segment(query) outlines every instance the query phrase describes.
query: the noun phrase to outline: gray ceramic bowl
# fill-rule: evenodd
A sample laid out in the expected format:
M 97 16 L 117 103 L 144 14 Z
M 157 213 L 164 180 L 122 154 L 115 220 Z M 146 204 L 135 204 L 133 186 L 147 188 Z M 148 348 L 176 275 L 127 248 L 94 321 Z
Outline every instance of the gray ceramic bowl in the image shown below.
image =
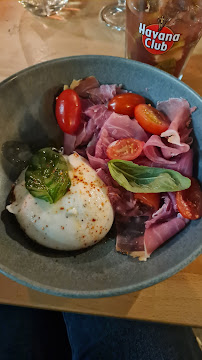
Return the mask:
M 20 229 L 13 215 L 4 209 L 11 186 L 26 163 L 31 151 L 49 145 L 62 146 L 62 135 L 56 124 L 54 113 L 54 99 L 63 84 L 69 84 L 73 78 L 78 79 L 91 75 L 96 76 L 101 83 L 122 83 L 128 90 L 132 90 L 150 99 L 155 105 L 157 101 L 166 100 L 170 97 L 185 97 L 192 106 L 197 106 L 198 110 L 193 115 L 193 124 L 196 136 L 195 174 L 202 180 L 202 128 L 201 124 L 202 110 L 202 102 L 199 96 L 181 82 L 169 75 L 145 64 L 120 58 L 100 56 L 81 56 L 69 58 L 63 58 L 40 64 L 24 70 L 4 81 L 0 86 L 1 161 L 0 176 L 0 202 L 1 212 L 0 233 L 0 271 L 12 279 L 30 287 L 44 292 L 60 296 L 75 297 L 100 297 L 117 295 L 134 291 L 150 286 L 167 278 L 184 267 L 198 256 L 202 249 L 201 235 L 202 231 L 202 219 L 191 223 L 180 233 L 155 252 L 147 262 L 140 263 L 135 259 L 118 254 L 115 250 L 115 241 L 112 234 L 108 235 L 108 240 L 84 251 L 74 254 L 49 250 L 39 246 L 30 241 Z

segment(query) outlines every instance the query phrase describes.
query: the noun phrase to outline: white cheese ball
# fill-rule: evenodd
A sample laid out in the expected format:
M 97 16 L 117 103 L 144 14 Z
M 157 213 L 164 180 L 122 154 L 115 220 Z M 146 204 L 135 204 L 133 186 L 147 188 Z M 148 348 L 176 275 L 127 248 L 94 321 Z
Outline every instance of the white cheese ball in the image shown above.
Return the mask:
M 15 214 L 20 225 L 27 235 L 33 240 L 47 247 L 60 250 L 78 250 L 93 245 L 101 240 L 107 234 L 111 227 L 114 219 L 113 209 L 107 194 L 107 187 L 90 166 L 88 162 L 76 153 L 69 156 L 64 156 L 67 161 L 69 169 L 69 176 L 71 180 L 71 186 L 67 192 L 60 200 L 53 204 L 51 204 L 43 200 L 33 197 L 27 190 L 25 186 L 25 169 L 18 178 L 14 191 L 15 200 L 11 205 L 7 206 L 8 211 Z

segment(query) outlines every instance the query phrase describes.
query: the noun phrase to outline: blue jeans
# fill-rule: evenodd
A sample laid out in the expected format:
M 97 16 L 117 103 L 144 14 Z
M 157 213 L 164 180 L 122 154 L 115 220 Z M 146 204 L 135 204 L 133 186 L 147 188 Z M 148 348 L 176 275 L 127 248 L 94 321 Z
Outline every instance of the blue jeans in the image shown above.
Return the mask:
M 198 346 L 192 331 L 190 328 L 170 325 L 165 325 L 135 321 L 117 319 L 67 313 L 63 313 L 32 309 L 15 307 L 0 305 L 0 360 L 93 360 L 160 360 L 195 360 L 202 359 L 202 354 Z

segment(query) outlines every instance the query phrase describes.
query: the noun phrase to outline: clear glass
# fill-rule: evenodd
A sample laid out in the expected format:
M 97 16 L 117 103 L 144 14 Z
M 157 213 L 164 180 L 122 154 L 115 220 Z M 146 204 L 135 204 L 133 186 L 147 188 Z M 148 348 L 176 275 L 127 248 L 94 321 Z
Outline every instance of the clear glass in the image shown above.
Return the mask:
M 68 1 L 69 0 L 19 0 L 19 4 L 20 2 L 23 6 L 34 14 L 40 16 L 49 16 L 56 13 L 62 9 Z
M 126 0 L 118 0 L 117 3 L 111 4 L 103 8 L 100 13 L 101 18 L 106 24 L 106 25 L 116 29 L 120 31 L 123 30 L 125 30 L 125 10 Z
M 184 68 L 195 46 L 200 39 L 202 32 L 202 0 L 126 0 L 126 57 L 135 60 L 149 64 L 161 69 L 181 79 Z

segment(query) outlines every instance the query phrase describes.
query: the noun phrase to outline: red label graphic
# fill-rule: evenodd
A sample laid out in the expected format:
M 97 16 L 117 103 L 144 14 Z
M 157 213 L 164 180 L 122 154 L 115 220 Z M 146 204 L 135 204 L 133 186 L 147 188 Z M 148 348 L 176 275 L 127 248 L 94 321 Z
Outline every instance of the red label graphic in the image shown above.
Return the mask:
M 142 40 L 143 44 L 147 51 L 153 54 L 163 54 L 169 50 L 172 46 L 174 42 L 179 40 L 180 34 L 174 34 L 171 29 L 170 30 L 167 26 L 163 27 L 161 31 L 159 31 L 159 25 L 157 24 L 153 24 L 146 27 L 145 24 L 140 24 L 140 27 L 139 32 L 142 33 Z

